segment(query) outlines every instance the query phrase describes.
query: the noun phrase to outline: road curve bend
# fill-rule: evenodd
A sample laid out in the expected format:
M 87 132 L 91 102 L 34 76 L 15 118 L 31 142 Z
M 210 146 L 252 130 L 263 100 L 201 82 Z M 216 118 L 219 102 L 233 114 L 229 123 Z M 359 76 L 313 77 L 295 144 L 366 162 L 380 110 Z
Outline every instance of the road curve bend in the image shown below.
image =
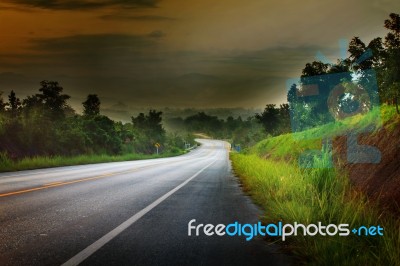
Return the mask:
M 289 265 L 289 258 L 279 252 L 276 246 L 267 244 L 259 236 L 248 242 L 244 237 L 193 235 L 188 237 L 188 222 L 196 218 L 196 224 L 227 224 L 237 221 L 241 223 L 257 223 L 260 212 L 242 191 L 236 178 L 232 175 L 229 159 L 229 150 L 227 142 L 212 140 L 198 140 L 202 146 L 185 155 L 171 158 L 62 167 L 0 174 L 0 265 L 263 265 Z

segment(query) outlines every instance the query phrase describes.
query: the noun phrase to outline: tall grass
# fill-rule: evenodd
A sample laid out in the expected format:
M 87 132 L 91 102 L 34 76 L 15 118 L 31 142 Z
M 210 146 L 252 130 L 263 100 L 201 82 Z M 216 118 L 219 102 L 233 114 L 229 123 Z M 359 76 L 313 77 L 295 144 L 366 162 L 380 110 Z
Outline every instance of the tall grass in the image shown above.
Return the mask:
M 175 156 L 183 154 L 185 152 L 182 150 L 175 150 L 174 152 L 170 152 L 162 153 L 158 155 L 146 155 L 132 153 L 128 154 L 111 156 L 113 155 L 81 155 L 72 157 L 58 156 L 49 157 L 43 156 L 36 157 L 30 158 L 25 158 L 18 161 L 13 161 L 8 158 L 6 154 L 0 153 L 0 172 L 24 170 L 53 167 L 64 166 L 87 164 L 124 161 L 137 160 L 159 158 Z
M 351 233 L 348 237 L 338 236 L 305 236 L 301 235 L 289 237 L 286 241 L 293 252 L 299 256 L 304 264 L 317 265 L 400 265 L 400 224 L 396 219 L 380 215 L 375 206 L 359 193 L 351 189 L 346 177 L 331 168 L 301 169 L 296 165 L 282 161 L 265 160 L 255 155 L 231 154 L 234 170 L 242 179 L 244 187 L 265 212 L 263 219 L 266 222 L 273 222 L 282 221 L 287 224 L 296 222 L 306 224 L 321 222 L 323 224 L 339 224 L 344 223 L 349 224 L 350 231 L 353 227 L 379 225 L 384 227 L 384 237 L 376 237 L 356 236 Z M 325 165 L 324 158 L 316 164 Z
M 350 235 L 346 237 L 338 236 L 318 236 L 312 237 L 299 235 L 288 239 L 287 242 L 294 253 L 300 256 L 304 264 L 319 265 L 400 265 L 400 223 L 398 219 L 382 214 L 376 204 L 371 202 L 360 192 L 351 187 L 347 178 L 341 170 L 325 167 L 330 163 L 328 154 L 324 153 L 321 157 L 314 156 L 311 161 L 315 168 L 299 168 L 298 159 L 305 150 L 321 150 L 322 139 L 331 138 L 335 136 L 345 135 L 349 130 L 353 132 L 375 132 L 384 126 L 389 132 L 400 125 L 400 120 L 393 107 L 383 106 L 363 116 L 354 116 L 339 122 L 331 123 L 298 133 L 282 135 L 264 140 L 260 142 L 244 154 L 231 153 L 234 171 L 241 177 L 245 188 L 254 199 L 265 211 L 264 222 L 273 222 L 282 221 L 288 223 L 296 222 L 306 224 L 322 222 L 324 224 L 349 224 L 350 229 L 365 226 L 379 225 L 384 227 L 384 236 L 372 237 Z

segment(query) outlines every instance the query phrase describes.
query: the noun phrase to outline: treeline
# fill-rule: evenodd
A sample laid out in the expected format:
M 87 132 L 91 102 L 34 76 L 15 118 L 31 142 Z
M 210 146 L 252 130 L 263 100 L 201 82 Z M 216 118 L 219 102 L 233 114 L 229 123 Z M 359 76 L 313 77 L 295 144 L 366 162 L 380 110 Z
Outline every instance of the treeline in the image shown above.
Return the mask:
M 389 31 L 384 38 L 378 37 L 366 44 L 358 37 L 354 37 L 350 42 L 348 47 L 349 57 L 344 59 L 338 59 L 336 63 L 330 64 L 319 61 L 314 61 L 305 65 L 300 80 L 300 84 L 293 84 L 288 93 L 287 98 L 297 129 L 301 130 L 346 117 L 356 112 L 362 113 L 372 109 L 382 103 L 395 106 L 397 113 L 400 114 L 399 106 L 400 88 L 400 15 L 392 13 L 388 19 L 384 21 L 384 27 Z
M 162 113 L 151 109 L 148 114 L 141 113 L 136 117 L 132 117 L 132 123 L 115 122 L 108 117 L 100 114 L 100 100 L 96 94 L 89 94 L 83 104 L 83 114 L 79 116 L 67 102 L 70 96 L 63 93 L 63 88 L 56 81 L 41 81 L 39 92 L 24 99 L 19 99 L 14 91 L 10 92 L 6 101 L 0 96 L 0 153 L 14 160 L 25 157 L 62 155 L 69 156 L 84 154 L 105 154 L 114 155 L 128 153 L 135 153 L 150 154 L 155 152 L 155 143 L 161 144 L 160 151 L 177 152 L 184 147 L 185 142 L 193 143 L 193 139 L 190 135 L 186 136 L 176 134 L 168 135 L 162 126 Z
M 270 135 L 277 135 L 289 132 L 290 130 L 290 125 L 289 104 L 282 104 L 278 107 L 274 104 L 267 104 L 263 112 L 259 114 L 258 113 L 251 116 L 246 119 L 242 119 L 241 116 L 236 117 L 229 116 L 225 119 L 220 119 L 219 117 L 201 112 L 184 118 L 178 117 L 169 119 L 167 122 L 172 128 L 182 131 L 196 133 L 203 133 L 213 138 L 220 139 L 224 139 L 229 141 L 233 144 L 245 147 L 251 146 Z
M 68 103 L 70 96 L 64 93 L 64 89 L 57 81 L 46 81 L 41 82 L 37 93 L 20 100 L 13 90 L 7 96 L 6 101 L 0 94 L 0 155 L 13 160 L 18 160 L 26 157 L 45 156 L 73 156 L 85 154 L 101 154 L 116 155 L 133 153 L 146 154 L 152 154 L 156 152 L 155 143 L 161 144 L 159 151 L 177 153 L 186 147 L 194 145 L 194 138 L 192 133 L 203 133 L 217 139 L 225 139 L 234 144 L 238 144 L 243 147 L 252 145 L 271 134 L 276 135 L 288 129 L 288 105 L 283 105 L 279 108 L 268 104 L 263 113 L 244 119 L 240 117 L 229 116 L 225 120 L 202 112 L 183 118 L 179 117 L 170 119 L 166 121 L 173 130 L 167 133 L 163 126 L 162 112 L 154 110 L 131 117 L 131 123 L 117 122 L 100 113 L 101 102 L 98 96 L 90 93 L 82 104 L 83 114 L 78 114 Z
M 287 96 L 288 104 L 282 104 L 278 107 L 274 104 L 267 104 L 263 112 L 255 115 L 245 120 L 238 118 L 229 117 L 224 121 L 215 116 L 211 116 L 201 113 L 183 119 L 178 117 L 172 122 L 176 125 L 183 125 L 186 130 L 206 132 L 217 138 L 231 139 L 233 143 L 240 143 L 246 146 L 254 144 L 259 140 L 268 136 L 274 136 L 290 132 L 293 130 L 298 131 L 317 126 L 360 113 L 364 113 L 384 103 L 394 106 L 400 115 L 399 101 L 400 95 L 400 15 L 392 13 L 388 19 L 384 21 L 384 27 L 389 31 L 384 38 L 378 37 L 366 44 L 358 37 L 354 37 L 350 42 L 348 47 L 349 57 L 344 59 L 338 59 L 336 63 L 331 64 L 318 61 L 314 61 L 305 65 L 300 78 L 300 84 L 293 84 L 289 90 Z
M 253 116 L 243 120 L 241 116 L 234 117 L 229 115 L 226 119 L 222 119 L 214 115 L 211 115 L 204 112 L 198 112 L 197 114 L 191 115 L 185 118 L 179 117 L 171 118 L 166 121 L 168 123 L 169 127 L 179 131 L 205 134 L 215 139 L 224 139 L 234 144 L 239 144 L 245 146 L 250 146 L 254 144 L 259 140 L 267 136 L 266 134 L 256 118 Z

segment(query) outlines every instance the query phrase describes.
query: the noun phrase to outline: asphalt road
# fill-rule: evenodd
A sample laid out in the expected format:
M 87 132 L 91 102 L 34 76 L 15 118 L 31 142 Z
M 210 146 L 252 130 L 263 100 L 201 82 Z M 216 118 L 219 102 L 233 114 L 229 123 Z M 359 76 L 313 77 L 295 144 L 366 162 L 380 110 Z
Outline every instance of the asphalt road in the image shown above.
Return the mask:
M 259 237 L 247 242 L 243 236 L 188 236 L 188 222 L 196 218 L 196 224 L 227 224 L 237 221 L 243 223 L 257 223 L 260 212 L 243 193 L 236 178 L 232 175 L 228 155 L 227 143 L 221 141 L 201 140 L 201 147 L 183 156 L 161 159 L 64 167 L 0 174 L 0 265 L 204 265 L 288 265 L 290 261 L 288 256 L 280 252 L 276 246 L 268 244 Z

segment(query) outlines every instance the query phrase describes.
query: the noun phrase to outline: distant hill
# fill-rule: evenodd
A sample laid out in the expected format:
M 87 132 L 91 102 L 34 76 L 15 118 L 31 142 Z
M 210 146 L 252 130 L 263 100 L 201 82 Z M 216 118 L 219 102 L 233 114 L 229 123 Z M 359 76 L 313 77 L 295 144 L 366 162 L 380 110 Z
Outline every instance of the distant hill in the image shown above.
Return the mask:
M 256 114 L 263 111 L 261 109 L 251 108 L 248 109 L 244 108 L 206 108 L 202 109 L 198 108 L 172 108 L 167 107 L 163 108 L 154 108 L 163 112 L 163 121 L 179 117 L 184 118 L 196 114 L 200 112 L 205 112 L 206 114 L 219 117 L 221 119 L 225 119 L 230 116 L 236 118 L 240 116 L 243 120 Z M 101 110 L 102 113 L 117 121 L 127 122 L 131 122 L 131 116 L 135 116 L 142 112 L 147 113 L 150 108 L 130 108 L 124 104 L 115 104 L 112 106 Z

